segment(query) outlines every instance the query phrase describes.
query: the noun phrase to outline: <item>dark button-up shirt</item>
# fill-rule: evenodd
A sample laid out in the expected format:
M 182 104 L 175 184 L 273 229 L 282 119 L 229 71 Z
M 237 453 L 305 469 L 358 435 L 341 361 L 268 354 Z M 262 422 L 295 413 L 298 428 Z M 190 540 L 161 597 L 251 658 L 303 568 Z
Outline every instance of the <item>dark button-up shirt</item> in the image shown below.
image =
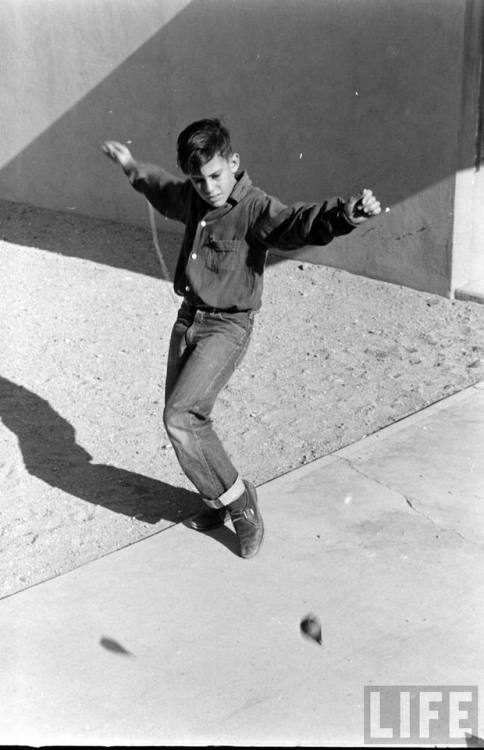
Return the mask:
M 175 292 L 196 306 L 229 311 L 258 310 L 261 305 L 263 272 L 268 250 L 272 248 L 289 251 L 308 245 L 325 245 L 337 236 L 349 233 L 355 227 L 346 218 L 343 212 L 344 202 L 338 197 L 319 203 L 300 203 L 288 206 L 254 186 L 245 171 L 237 174 L 237 182 L 224 207 L 211 208 L 198 194 L 189 180 L 180 180 L 155 165 L 137 163 L 127 173 L 134 188 L 145 195 L 154 208 L 167 217 L 184 223 L 185 231 L 174 279 Z

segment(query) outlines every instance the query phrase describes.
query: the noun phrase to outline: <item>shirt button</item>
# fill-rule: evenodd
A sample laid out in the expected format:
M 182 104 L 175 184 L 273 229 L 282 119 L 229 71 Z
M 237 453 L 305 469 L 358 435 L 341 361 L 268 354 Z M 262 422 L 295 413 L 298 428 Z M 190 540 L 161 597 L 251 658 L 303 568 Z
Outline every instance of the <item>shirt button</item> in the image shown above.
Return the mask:
M 206 221 L 204 220 L 203 219 L 200 223 L 201 227 L 205 227 L 206 225 Z
M 191 259 L 195 259 L 197 258 L 197 254 L 196 253 L 192 253 L 191 257 L 193 258 Z

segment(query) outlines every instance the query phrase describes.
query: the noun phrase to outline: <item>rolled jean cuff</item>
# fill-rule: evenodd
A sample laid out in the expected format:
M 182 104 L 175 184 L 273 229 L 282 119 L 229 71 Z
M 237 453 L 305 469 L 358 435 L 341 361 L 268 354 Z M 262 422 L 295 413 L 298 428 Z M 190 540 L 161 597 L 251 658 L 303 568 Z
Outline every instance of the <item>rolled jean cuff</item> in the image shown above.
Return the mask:
M 245 486 L 240 476 L 240 474 L 233 485 L 215 500 L 205 500 L 205 503 L 210 507 L 219 509 L 228 505 L 240 498 L 245 491 Z

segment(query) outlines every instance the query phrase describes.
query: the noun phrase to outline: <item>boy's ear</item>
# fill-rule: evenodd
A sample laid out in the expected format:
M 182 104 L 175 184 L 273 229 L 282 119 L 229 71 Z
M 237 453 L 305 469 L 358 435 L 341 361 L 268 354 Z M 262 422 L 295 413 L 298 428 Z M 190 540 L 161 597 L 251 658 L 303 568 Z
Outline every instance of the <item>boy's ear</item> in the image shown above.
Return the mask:
M 231 170 L 234 174 L 237 172 L 240 166 L 240 157 L 238 153 L 232 153 L 230 157 L 229 158 L 229 162 Z

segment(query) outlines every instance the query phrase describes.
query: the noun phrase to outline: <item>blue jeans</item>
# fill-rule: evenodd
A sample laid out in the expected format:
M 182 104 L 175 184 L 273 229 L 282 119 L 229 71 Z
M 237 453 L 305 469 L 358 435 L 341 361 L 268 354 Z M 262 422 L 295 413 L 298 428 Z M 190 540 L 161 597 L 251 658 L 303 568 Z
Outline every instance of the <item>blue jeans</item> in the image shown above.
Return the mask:
M 183 302 L 172 331 L 169 349 L 165 390 L 164 424 L 182 469 L 203 497 L 208 500 L 215 500 L 233 486 L 239 475 L 214 430 L 211 415 L 218 394 L 226 384 L 246 353 L 253 327 L 255 312 L 226 313 L 198 310 Z

